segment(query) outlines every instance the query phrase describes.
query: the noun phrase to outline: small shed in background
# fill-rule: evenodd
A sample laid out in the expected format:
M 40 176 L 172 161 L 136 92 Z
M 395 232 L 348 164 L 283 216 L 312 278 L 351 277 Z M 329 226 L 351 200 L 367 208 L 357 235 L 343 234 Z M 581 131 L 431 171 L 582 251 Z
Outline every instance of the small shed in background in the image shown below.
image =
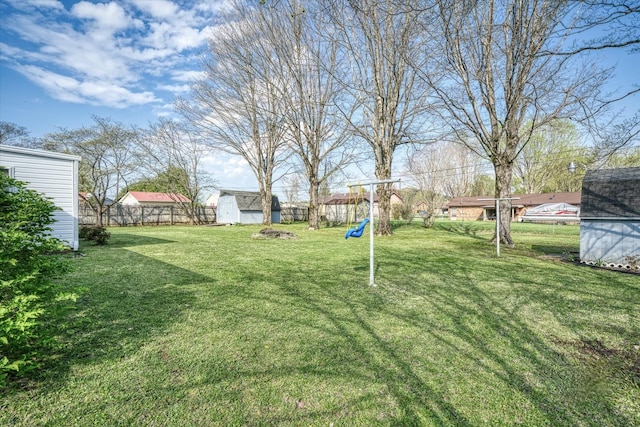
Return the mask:
M 582 190 L 582 200 L 580 224 L 580 260 L 586 263 L 638 269 L 640 265 L 640 167 L 587 171 L 583 181 Z
M 218 199 L 216 215 L 217 219 L 216 222 L 224 224 L 259 224 L 263 223 L 263 216 L 260 192 L 252 192 L 228 190 L 221 190 Z M 272 196 L 271 211 L 271 223 L 281 223 L 281 218 L 280 205 L 277 196 Z
M 79 204 L 78 197 L 78 169 L 80 157 L 61 153 L 10 146 L 0 145 L 0 173 L 5 173 L 17 180 L 27 183 L 27 187 L 42 194 L 53 202 L 60 209 L 53 214 L 55 221 L 51 226 L 52 230 L 51 235 L 67 243 L 73 250 L 77 250 L 79 242 L 78 229 Z

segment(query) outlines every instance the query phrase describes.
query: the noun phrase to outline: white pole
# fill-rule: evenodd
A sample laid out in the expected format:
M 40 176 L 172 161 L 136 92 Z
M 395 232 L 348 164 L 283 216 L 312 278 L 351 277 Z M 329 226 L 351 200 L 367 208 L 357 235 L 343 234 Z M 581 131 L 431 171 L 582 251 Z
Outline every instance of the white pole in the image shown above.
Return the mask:
M 500 199 L 496 199 L 495 204 L 496 202 L 496 245 L 497 257 L 501 256 L 500 255 L 500 216 L 499 205 Z
M 369 265 L 370 273 L 370 286 L 375 287 L 376 285 L 374 279 L 374 217 L 373 213 L 374 201 L 374 185 L 381 184 L 399 182 L 401 179 L 391 179 L 385 180 L 370 181 L 362 183 L 354 184 L 347 184 L 347 187 L 357 186 L 370 184 L 370 209 L 369 213 L 370 239 L 370 261 Z
M 501 256 L 500 255 L 500 215 L 499 211 L 500 205 L 500 201 L 507 200 L 520 200 L 517 196 L 515 198 L 511 197 L 512 198 L 496 198 L 476 199 L 480 201 L 487 200 L 495 200 L 496 216 L 496 249 L 497 257 Z
M 369 214 L 370 222 L 370 264 L 370 286 L 375 287 L 374 276 L 374 221 L 373 208 L 374 204 L 373 202 L 374 198 L 373 187 L 373 181 L 370 184 L 370 210 Z

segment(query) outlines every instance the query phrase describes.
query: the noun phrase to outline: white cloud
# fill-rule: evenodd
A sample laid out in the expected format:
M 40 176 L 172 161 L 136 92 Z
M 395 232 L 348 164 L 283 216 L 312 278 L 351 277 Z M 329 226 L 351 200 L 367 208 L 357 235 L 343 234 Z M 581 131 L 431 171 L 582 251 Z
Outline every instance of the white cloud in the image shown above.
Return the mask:
M 42 87 L 55 98 L 71 102 L 85 102 L 90 104 L 120 107 L 155 102 L 160 99 L 151 91 L 158 90 L 182 93 L 188 90 L 186 83 L 198 74 L 198 47 L 203 46 L 210 31 L 209 25 L 214 21 L 213 8 L 207 8 L 187 2 L 179 4 L 163 0 L 135 0 L 98 3 L 80 1 L 66 10 L 61 2 L 45 0 L 11 1 L 17 6 L 3 20 L 2 33 L 11 33 L 13 37 L 3 37 L 2 54 L 1 59 Z
M 85 19 L 89 19 L 95 21 L 95 29 L 106 30 L 112 33 L 119 30 L 126 28 L 136 22 L 127 16 L 123 8 L 115 3 L 100 3 L 96 4 L 85 1 L 82 1 L 73 5 L 71 9 L 71 14 L 78 18 Z
M 172 76 L 173 80 L 184 82 L 189 82 L 199 80 L 205 77 L 206 75 L 205 71 L 185 70 L 176 70 L 172 72 Z
M 136 5 L 136 7 L 143 11 L 148 13 L 155 18 L 168 19 L 176 17 L 178 11 L 178 7 L 173 3 L 167 0 L 132 0 L 132 3 Z
M 60 1 L 56 0 L 7 0 L 7 2 L 17 9 L 21 10 L 44 9 L 64 9 L 64 5 Z
M 158 85 L 158 89 L 168 91 L 176 94 L 189 92 L 191 88 L 189 85 L 184 84 L 182 85 Z
M 203 162 L 205 169 L 213 173 L 219 182 L 221 187 L 233 188 L 244 187 L 248 187 L 253 188 L 258 185 L 254 175 L 245 159 L 238 155 L 232 155 L 227 153 L 216 151 L 211 155 L 206 157 Z
M 159 101 L 152 92 L 133 92 L 120 86 L 101 81 L 81 81 L 67 76 L 61 75 L 39 67 L 29 65 L 18 68 L 20 72 L 35 83 L 42 87 L 55 98 L 68 102 L 79 103 L 87 103 L 95 105 L 103 105 L 115 108 L 124 108 L 129 106 L 145 104 Z

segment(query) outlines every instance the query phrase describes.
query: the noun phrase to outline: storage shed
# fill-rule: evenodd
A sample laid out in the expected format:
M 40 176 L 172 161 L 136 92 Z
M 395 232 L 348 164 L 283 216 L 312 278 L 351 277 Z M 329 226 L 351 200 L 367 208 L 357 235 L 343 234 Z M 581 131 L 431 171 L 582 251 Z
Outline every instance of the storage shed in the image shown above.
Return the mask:
M 611 169 L 587 171 L 583 181 L 580 229 L 580 260 L 585 263 L 637 269 L 640 262 L 640 167 Z
M 251 192 L 227 190 L 221 190 L 219 195 L 217 209 L 217 223 L 230 224 L 259 224 L 263 223 L 263 216 L 261 200 L 259 192 Z M 277 197 L 272 195 L 271 212 L 271 223 L 281 223 L 281 218 L 280 205 Z
M 60 209 L 54 213 L 55 221 L 52 225 L 52 235 L 67 243 L 74 250 L 78 250 L 78 209 L 78 168 L 80 157 L 60 153 L 2 145 L 0 145 L 0 173 L 5 173 L 17 180 L 27 183 L 28 188 L 37 191 L 51 200 Z

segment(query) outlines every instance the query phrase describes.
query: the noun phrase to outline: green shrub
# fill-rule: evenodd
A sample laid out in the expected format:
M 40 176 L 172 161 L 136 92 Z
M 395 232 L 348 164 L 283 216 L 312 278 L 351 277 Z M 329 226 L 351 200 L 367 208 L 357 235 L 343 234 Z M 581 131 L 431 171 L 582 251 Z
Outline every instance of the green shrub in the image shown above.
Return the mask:
M 4 386 L 8 373 L 19 374 L 37 367 L 44 344 L 48 340 L 39 324 L 38 319 L 61 298 L 50 279 L 68 270 L 68 261 L 58 254 L 65 249 L 65 245 L 57 239 L 50 236 L 50 224 L 54 221 L 53 212 L 57 209 L 54 204 L 33 190 L 27 189 L 25 184 L 10 178 L 4 174 L 0 174 L 0 262 L 0 386 Z
M 80 228 L 79 233 L 79 237 L 91 241 L 95 241 L 97 245 L 102 245 L 106 244 L 109 239 L 111 235 L 106 229 L 105 227 L 89 227 L 85 226 Z

